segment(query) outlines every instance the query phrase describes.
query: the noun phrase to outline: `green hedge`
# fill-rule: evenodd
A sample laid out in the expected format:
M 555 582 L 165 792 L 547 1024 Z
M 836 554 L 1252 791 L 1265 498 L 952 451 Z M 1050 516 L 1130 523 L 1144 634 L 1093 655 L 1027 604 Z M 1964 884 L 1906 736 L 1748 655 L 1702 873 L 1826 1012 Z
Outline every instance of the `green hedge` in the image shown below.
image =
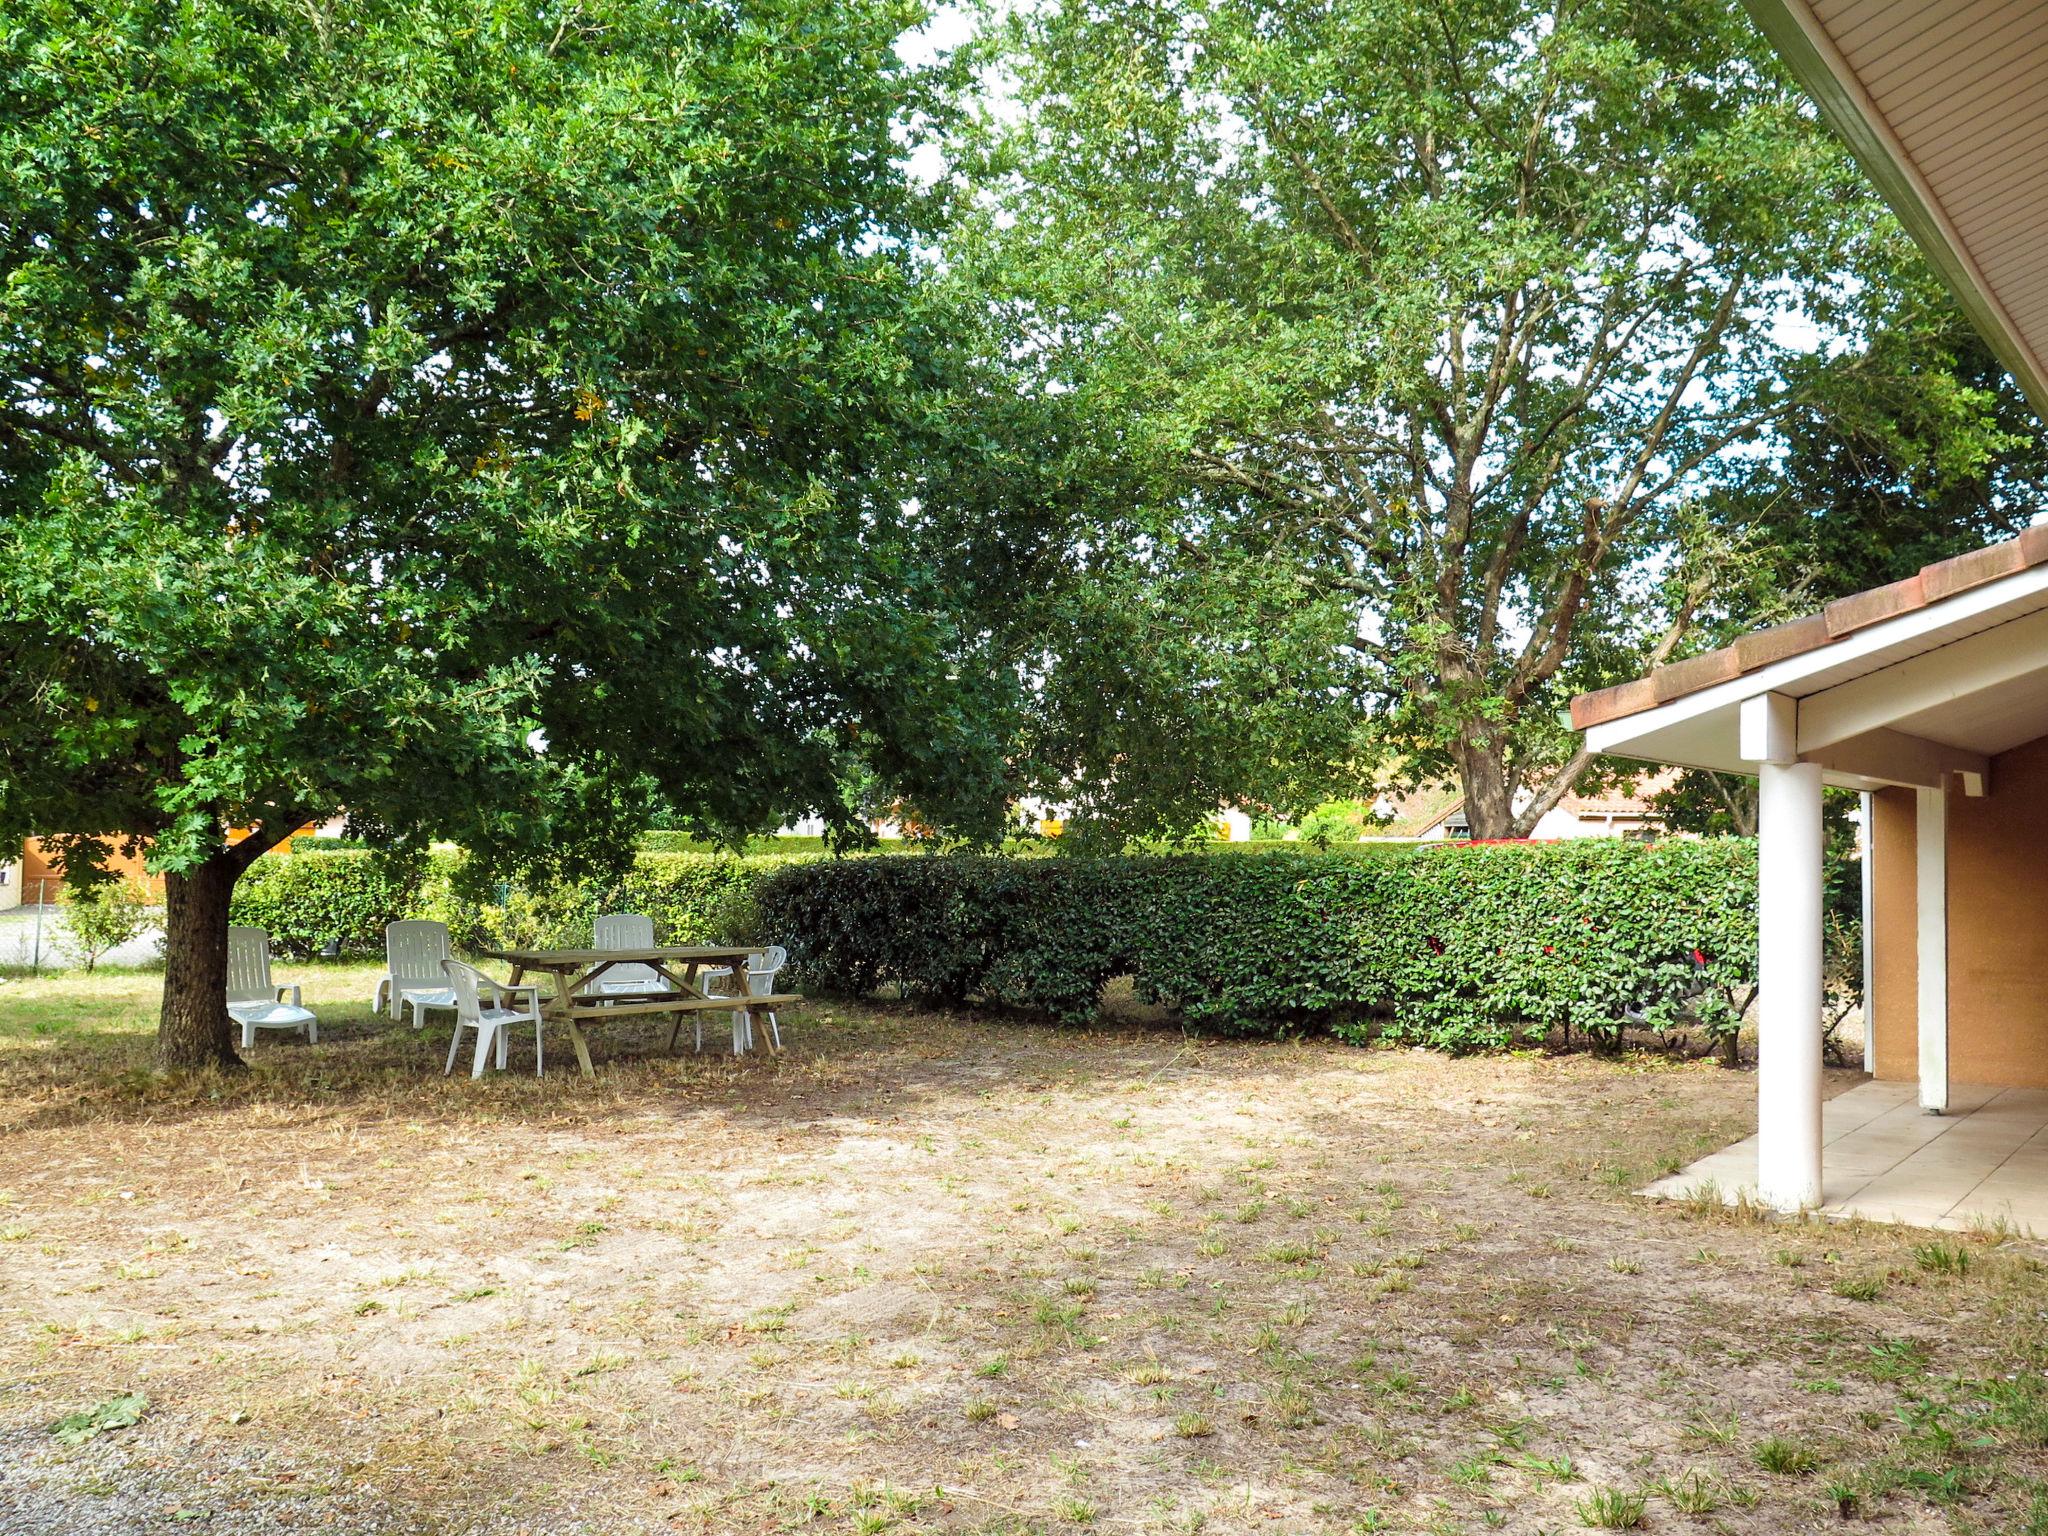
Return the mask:
M 300 957 L 317 953 L 330 942 L 338 941 L 344 955 L 382 954 L 384 924 L 417 911 L 426 872 L 423 866 L 374 857 L 365 851 L 326 851 L 266 856 L 257 860 L 238 880 L 231 905 L 231 922 L 265 928 L 275 952 Z
M 592 919 L 602 911 L 627 910 L 649 914 L 662 943 L 726 939 L 752 927 L 749 895 L 764 874 L 788 866 L 790 858 L 751 858 L 679 853 L 642 853 L 622 880 L 567 884 L 539 891 L 485 883 L 480 894 L 462 879 L 462 855 L 440 853 L 408 863 L 365 852 L 333 851 L 313 856 L 266 856 L 240 878 L 231 909 L 232 921 L 264 927 L 278 953 L 305 957 L 336 941 L 345 956 L 381 956 L 385 924 L 403 917 L 426 917 L 448 923 L 454 945 L 464 951 L 513 945 L 580 945 L 590 943 Z
M 644 853 L 693 853 L 711 856 L 732 851 L 685 831 L 671 830 L 651 830 L 641 834 L 637 842 L 638 850 Z M 748 839 L 742 852 L 751 856 L 783 856 L 826 851 L 826 842 L 821 836 L 760 836 Z
M 885 989 L 936 1002 L 1006 1004 L 1076 1023 L 1092 1017 L 1109 978 L 1132 975 L 1141 996 L 1167 1004 L 1194 1026 L 1242 1034 L 1328 1028 L 1348 1039 L 1385 1038 L 1459 1050 L 1493 1049 L 1561 1025 L 1612 1040 L 1625 1023 L 1731 1029 L 1754 982 L 1754 845 L 1736 839 L 1640 845 L 1612 841 L 1419 849 L 1404 857 L 1278 852 L 1219 859 L 1207 853 L 1107 858 L 887 855 L 847 859 L 642 853 L 623 880 L 530 890 L 501 886 L 475 893 L 454 853 L 405 865 L 365 852 L 263 858 L 240 881 L 233 919 L 266 927 L 281 954 L 310 955 L 336 939 L 345 955 L 381 955 L 383 924 L 406 915 L 446 921 L 457 948 L 589 943 L 591 919 L 605 909 L 648 912 L 663 942 L 756 938 L 787 944 L 796 985 L 858 997 Z
M 1504 1048 L 1521 1033 L 1564 1025 L 1614 1039 L 1625 1024 L 1726 1030 L 1739 1023 L 1734 1003 L 1754 985 L 1754 845 L 1733 839 L 1638 845 L 1600 839 L 1566 844 L 1428 849 L 1404 859 L 1355 859 L 1290 853 L 1226 859 L 1197 855 L 1095 859 L 883 858 L 802 864 L 768 874 L 754 895 L 761 933 L 789 946 L 799 985 L 860 996 L 885 987 L 946 1004 L 980 999 L 1079 1022 L 1093 1015 L 1107 979 L 1131 974 L 1142 996 L 1168 1004 L 1195 1026 L 1247 1034 L 1327 1026 L 1346 1038 L 1380 1037 L 1457 1050 Z

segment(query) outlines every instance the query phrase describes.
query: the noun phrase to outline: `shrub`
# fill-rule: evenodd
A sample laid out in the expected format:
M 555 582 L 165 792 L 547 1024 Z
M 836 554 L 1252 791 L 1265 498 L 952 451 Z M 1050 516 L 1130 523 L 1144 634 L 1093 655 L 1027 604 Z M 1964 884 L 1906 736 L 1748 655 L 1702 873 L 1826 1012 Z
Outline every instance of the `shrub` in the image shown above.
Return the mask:
M 589 944 L 595 916 L 607 911 L 633 911 L 650 916 L 658 943 L 723 942 L 752 936 L 751 891 L 765 874 L 793 862 L 788 857 L 745 857 L 700 853 L 640 853 L 624 876 L 604 882 L 574 882 L 537 890 L 501 884 L 484 900 L 464 892 L 476 882 L 458 879 L 460 856 L 438 859 L 417 914 L 447 922 L 453 944 L 463 949 Z
M 1734 1000 L 1754 984 L 1754 846 L 1736 839 L 1638 845 L 1590 839 L 1581 843 L 1444 848 L 1395 859 L 1281 854 L 1222 859 L 1200 854 L 1095 859 L 881 858 L 799 864 L 768 874 L 755 892 L 762 936 L 788 945 L 802 985 L 861 996 L 890 985 L 915 998 L 1017 1005 L 1073 1022 L 1090 1018 L 1110 977 L 1132 975 L 1141 996 L 1169 1004 L 1193 1024 L 1228 1032 L 1273 1033 L 1321 1025 L 1348 1039 L 1379 1037 L 1457 1050 L 1504 1048 L 1523 1030 L 1571 1026 L 1611 1041 L 1627 1022 L 1661 1031 L 1682 1025 L 1724 1032 L 1740 1025 Z
M 641 834 L 637 842 L 637 849 L 643 853 L 694 853 L 709 856 L 732 853 L 730 849 L 686 831 L 672 830 L 651 830 Z M 824 852 L 827 845 L 821 836 L 777 835 L 748 838 L 742 850 L 745 855 L 770 856 Z
M 464 868 L 464 855 L 444 852 L 410 860 L 365 852 L 331 851 L 314 857 L 265 856 L 241 877 L 232 906 L 233 921 L 265 928 L 278 952 L 304 958 L 335 942 L 344 956 L 381 956 L 385 924 L 403 917 L 427 917 L 448 924 L 454 947 L 467 951 L 514 946 L 589 944 L 593 917 L 610 909 L 648 913 L 661 942 L 719 941 L 751 935 L 750 891 L 766 871 L 782 868 L 790 860 L 694 854 L 641 854 L 623 878 L 605 882 L 572 882 L 535 889 L 490 880 Z
M 77 887 L 67 886 L 64 891 L 65 925 L 59 943 L 63 951 L 91 973 L 102 956 L 142 935 L 152 924 L 152 906 L 149 893 L 133 880 L 109 879 Z
M 1755 849 L 1734 839 L 1641 845 L 1612 841 L 1321 854 L 1294 851 L 1219 858 L 1210 852 L 1101 858 L 904 855 L 845 858 L 642 852 L 621 879 L 533 888 L 491 884 L 451 853 L 407 864 L 364 852 L 263 858 L 240 882 L 233 917 L 267 928 L 282 952 L 305 956 L 336 940 L 345 954 L 381 954 L 383 924 L 402 916 L 444 920 L 458 949 L 589 943 L 592 918 L 606 909 L 647 912 L 662 942 L 761 940 L 787 944 L 797 985 L 859 997 L 886 988 L 942 1004 L 985 1002 L 1079 1023 L 1093 1016 L 1109 979 L 1129 974 L 1142 997 L 1167 1004 L 1193 1026 L 1236 1034 L 1327 1028 L 1348 1040 L 1387 1039 L 1462 1051 L 1506 1048 L 1522 1034 L 1564 1027 L 1614 1042 L 1624 1026 L 1732 1032 L 1754 981 Z
M 257 860 L 238 880 L 231 906 L 231 921 L 266 929 L 275 953 L 301 958 L 314 954 L 334 942 L 345 955 L 382 955 L 384 925 L 415 913 L 425 873 L 424 861 L 355 851 L 333 851 L 313 855 L 269 855 Z

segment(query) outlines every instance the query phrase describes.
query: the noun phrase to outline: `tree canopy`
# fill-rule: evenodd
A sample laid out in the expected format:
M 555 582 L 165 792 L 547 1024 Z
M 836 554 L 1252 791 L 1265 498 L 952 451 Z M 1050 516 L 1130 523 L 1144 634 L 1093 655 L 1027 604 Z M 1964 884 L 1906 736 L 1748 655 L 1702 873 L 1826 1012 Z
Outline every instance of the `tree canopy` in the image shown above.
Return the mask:
M 895 43 L 923 12 L 898 0 L 766 0 L 740 10 L 652 0 L 537 7 L 488 1 L 29 0 L 0 22 L 0 788 L 0 831 L 74 834 L 71 874 L 89 875 L 98 838 L 146 838 L 169 886 L 164 1066 L 232 1060 L 220 989 L 227 893 L 246 862 L 309 817 L 345 811 L 388 842 L 455 836 L 485 861 L 618 859 L 657 795 L 711 829 L 757 829 L 807 810 L 850 824 L 839 789 L 852 760 L 959 826 L 998 825 L 1007 766 L 992 719 L 1012 687 L 968 613 L 1030 575 L 1028 533 L 991 555 L 957 513 L 964 460 L 941 441 L 969 380 L 915 248 L 939 212 L 901 167 L 906 136 L 944 110 L 938 77 L 901 61 Z
M 956 261 L 998 300 L 1019 385 L 1066 412 L 1092 455 L 1097 547 L 1119 552 L 1133 611 L 1183 612 L 1188 592 L 1288 591 L 1289 623 L 1247 627 L 1276 677 L 1314 676 L 1310 699 L 1348 698 L 1383 751 L 1416 777 L 1457 776 L 1479 836 L 1523 834 L 1589 765 L 1558 716 L 1568 696 L 1681 652 L 1730 586 L 1752 586 L 1771 532 L 1754 491 L 1801 424 L 1828 420 L 1845 395 L 1902 394 L 1958 461 L 1980 461 L 1996 437 L 1986 396 L 1910 328 L 1882 346 L 1894 286 L 1921 293 L 1929 281 L 1883 207 L 1732 3 L 1654 7 L 1594 0 L 1569 7 L 1448 0 L 1053 0 L 1010 10 L 988 33 L 987 60 L 1013 94 L 969 147 L 981 214 L 955 236 Z

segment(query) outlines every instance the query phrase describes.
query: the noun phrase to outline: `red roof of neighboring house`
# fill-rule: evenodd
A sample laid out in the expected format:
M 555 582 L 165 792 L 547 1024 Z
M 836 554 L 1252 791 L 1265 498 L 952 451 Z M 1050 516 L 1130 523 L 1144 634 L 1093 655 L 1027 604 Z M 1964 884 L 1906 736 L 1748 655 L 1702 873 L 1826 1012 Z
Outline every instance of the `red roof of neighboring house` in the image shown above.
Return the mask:
M 1631 790 L 1611 789 L 1592 795 L 1567 794 L 1560 802 L 1560 808 L 1579 815 L 1653 816 L 1660 813 L 1650 802 L 1651 797 L 1670 789 L 1678 778 L 1678 770 L 1665 768 L 1645 776 Z
M 1820 612 L 1744 636 L 1732 645 L 1656 668 L 1646 677 L 1576 697 L 1571 705 L 1572 725 L 1579 730 L 1641 712 L 1784 659 L 1809 652 L 1871 625 L 1928 606 L 1943 599 L 2048 562 L 2048 523 L 2028 528 L 2017 537 L 1926 566 L 1913 577 L 1834 601 Z

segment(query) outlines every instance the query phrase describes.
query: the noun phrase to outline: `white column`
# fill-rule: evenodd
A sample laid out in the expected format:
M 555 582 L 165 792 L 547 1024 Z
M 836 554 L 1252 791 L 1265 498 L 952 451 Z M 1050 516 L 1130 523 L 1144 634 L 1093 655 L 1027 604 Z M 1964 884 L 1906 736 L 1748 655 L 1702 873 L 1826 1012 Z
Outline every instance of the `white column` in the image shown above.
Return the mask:
M 1860 906 L 1862 990 L 1863 1070 L 1872 1074 L 1875 1069 L 1874 1006 L 1875 997 L 1874 948 L 1875 885 L 1874 794 L 1864 790 L 1860 796 L 1860 854 L 1861 900 Z
M 1813 763 L 1759 762 L 1759 1193 L 1765 1204 L 1792 1212 L 1821 1202 L 1822 952 L 1822 769 Z
M 1917 1003 L 1919 1092 L 1922 1109 L 1938 1115 L 1947 1110 L 1949 1097 L 1948 1044 L 1948 986 L 1946 813 L 1947 795 L 1942 789 L 1918 789 L 1916 805 Z

